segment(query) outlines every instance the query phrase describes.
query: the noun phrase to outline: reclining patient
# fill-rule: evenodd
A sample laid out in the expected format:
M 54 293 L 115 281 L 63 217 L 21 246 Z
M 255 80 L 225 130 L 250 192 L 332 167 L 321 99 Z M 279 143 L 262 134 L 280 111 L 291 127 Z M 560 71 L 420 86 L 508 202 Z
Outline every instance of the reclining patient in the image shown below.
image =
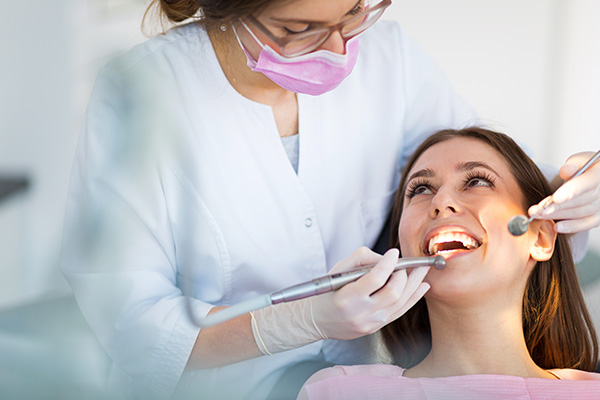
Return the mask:
M 417 149 L 407 166 L 394 205 L 392 227 L 398 226 L 398 231 L 392 235 L 403 256 L 443 255 L 448 263 L 444 270 L 431 269 L 425 279 L 431 286 L 425 297 L 403 316 L 382 329 L 382 338 L 396 365 L 337 366 L 319 371 L 306 382 L 299 395 L 299 399 L 460 399 L 468 398 L 503 399 L 600 399 L 600 374 L 593 373 L 598 361 L 598 341 L 578 284 L 576 272 L 566 237 L 556 234 L 552 220 L 534 220 L 524 235 L 516 237 L 508 233 L 507 224 L 514 215 L 525 214 L 527 208 L 552 193 L 549 185 L 537 167 L 508 136 L 479 128 L 468 128 L 460 131 L 448 130 L 433 134 Z

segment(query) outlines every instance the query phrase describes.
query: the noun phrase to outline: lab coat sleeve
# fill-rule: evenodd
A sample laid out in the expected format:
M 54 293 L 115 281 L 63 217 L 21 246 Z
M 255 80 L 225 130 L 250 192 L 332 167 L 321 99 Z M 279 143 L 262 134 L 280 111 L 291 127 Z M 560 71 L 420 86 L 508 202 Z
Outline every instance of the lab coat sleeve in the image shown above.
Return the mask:
M 122 372 L 128 375 L 137 394 L 142 398 L 167 398 L 171 396 L 183 371 L 196 339 L 199 329 L 191 323 L 186 312 L 186 301 L 176 283 L 175 248 L 170 230 L 158 158 L 155 151 L 159 148 L 153 136 L 160 114 L 155 106 L 141 101 L 148 93 L 137 93 L 116 69 L 107 68 L 98 77 L 88 108 L 74 163 L 69 192 L 64 232 L 61 268 L 71 286 L 81 311 L 104 348 Z M 203 316 L 212 306 L 190 299 Z

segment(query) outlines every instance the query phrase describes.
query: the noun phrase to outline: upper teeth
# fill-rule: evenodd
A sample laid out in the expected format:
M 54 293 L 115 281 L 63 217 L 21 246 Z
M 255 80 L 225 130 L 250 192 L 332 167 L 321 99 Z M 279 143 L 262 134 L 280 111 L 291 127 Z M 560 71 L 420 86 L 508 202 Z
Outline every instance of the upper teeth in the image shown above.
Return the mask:
M 475 239 L 468 235 L 464 233 L 452 232 L 446 232 L 435 235 L 429 240 L 428 247 L 428 251 L 431 256 L 437 253 L 440 246 L 439 245 L 443 243 L 454 242 L 460 242 L 466 248 L 470 250 L 471 249 L 479 247 L 479 243 Z

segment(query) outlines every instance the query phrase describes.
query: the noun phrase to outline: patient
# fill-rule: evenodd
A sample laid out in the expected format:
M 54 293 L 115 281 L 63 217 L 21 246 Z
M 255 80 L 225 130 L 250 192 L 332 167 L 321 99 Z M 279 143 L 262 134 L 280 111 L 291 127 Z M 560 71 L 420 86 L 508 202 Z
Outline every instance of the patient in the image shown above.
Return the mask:
M 470 398 L 571 399 L 575 398 L 600 399 L 600 374 L 592 373 L 598 362 L 598 341 L 578 284 L 575 268 L 566 237 L 555 233 L 553 220 L 534 220 L 525 236 L 513 237 L 506 227 L 512 216 L 525 213 L 529 206 L 538 202 L 551 193 L 550 187 L 536 166 L 507 135 L 478 128 L 459 130 L 445 130 L 432 135 L 417 149 L 407 166 L 395 201 L 392 224 L 399 227 L 392 243 L 400 248 L 402 256 L 443 255 L 448 263 L 444 270 L 431 269 L 425 280 L 432 286 L 426 295 L 408 312 L 382 329 L 382 337 L 395 365 L 338 366 L 317 372 L 303 386 L 298 399 L 423 399 Z

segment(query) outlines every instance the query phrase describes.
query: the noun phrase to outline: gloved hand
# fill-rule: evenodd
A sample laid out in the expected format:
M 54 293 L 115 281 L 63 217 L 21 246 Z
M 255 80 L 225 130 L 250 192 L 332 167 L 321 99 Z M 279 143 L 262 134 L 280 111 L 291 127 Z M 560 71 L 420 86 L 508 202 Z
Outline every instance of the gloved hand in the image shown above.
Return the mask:
M 385 325 L 401 316 L 421 298 L 430 288 L 429 284 L 422 281 L 431 267 L 420 267 L 412 269 L 412 271 L 402 270 L 392 273 L 400 255 L 398 249 L 390 249 L 382 256 L 378 255 L 367 248 L 361 248 L 346 259 L 340 262 L 332 269 L 331 273 L 341 272 L 360 266 L 377 263 L 373 269 L 358 280 L 343 287 L 337 291 L 313 298 L 313 310 L 315 322 L 327 338 L 345 340 L 352 339 L 373 333 Z
M 411 307 L 426 293 L 430 286 L 423 280 L 430 267 L 415 268 L 411 271 L 403 270 L 392 273 L 399 256 L 398 249 L 390 249 L 383 257 L 366 248 L 361 248 L 335 266 L 329 273 L 336 273 L 376 263 L 374 268 L 355 282 L 351 283 L 336 291 L 293 302 L 280 304 L 255 311 L 252 316 L 252 326 L 255 339 L 259 348 L 265 354 L 270 354 L 299 347 L 323 339 L 338 339 L 345 340 L 357 338 L 374 332 L 399 317 Z
M 551 197 L 554 204 L 550 205 L 538 218 L 543 219 L 559 220 L 555 225 L 556 231 L 564 234 L 581 232 L 600 226 L 600 163 L 596 163 L 581 175 L 563 184 Z M 595 154 L 591 152 L 583 152 L 571 156 L 561 168 L 559 174 L 562 179 L 567 180 Z M 529 208 L 529 215 L 533 215 L 546 200 Z

